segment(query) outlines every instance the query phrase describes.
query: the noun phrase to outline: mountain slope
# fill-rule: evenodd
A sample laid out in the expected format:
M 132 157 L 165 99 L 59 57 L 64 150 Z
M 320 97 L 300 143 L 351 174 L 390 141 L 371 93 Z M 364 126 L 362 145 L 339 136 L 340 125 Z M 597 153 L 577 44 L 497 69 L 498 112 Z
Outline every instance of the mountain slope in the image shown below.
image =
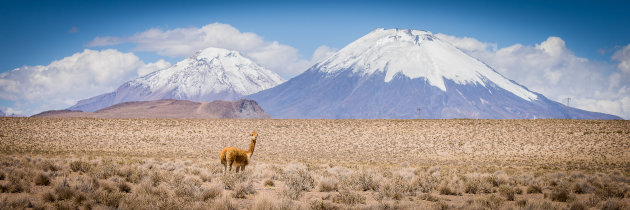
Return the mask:
M 176 99 L 198 101 L 229 100 L 237 99 L 243 96 L 276 86 L 285 81 L 279 75 L 258 65 L 252 61 L 242 56 L 238 52 L 215 48 L 207 48 L 196 53 L 192 56 L 177 63 L 168 69 L 157 71 L 125 83 L 115 91 L 79 101 L 76 105 L 72 106 L 69 110 L 93 111 L 122 102 L 155 100 L 162 99 Z
M 418 118 L 418 108 L 421 118 L 552 118 L 565 118 L 567 108 L 504 77 L 485 64 L 461 51 L 449 43 L 438 38 L 426 31 L 391 29 L 377 29 L 345 47 L 320 63 L 316 64 L 300 75 L 276 87 L 246 97 L 256 100 L 273 118 Z M 603 119 L 618 119 L 616 116 L 573 109 L 569 109 L 570 118 Z
M 263 118 L 270 118 L 258 105 L 256 101 L 243 99 L 236 101 L 223 101 L 219 100 L 211 102 L 196 102 L 183 100 L 163 99 L 162 100 L 148 101 L 126 102 L 107 107 L 94 112 L 85 112 L 74 110 L 53 110 L 40 113 L 31 117 L 51 117 L 55 118 L 74 117 L 107 118 Z

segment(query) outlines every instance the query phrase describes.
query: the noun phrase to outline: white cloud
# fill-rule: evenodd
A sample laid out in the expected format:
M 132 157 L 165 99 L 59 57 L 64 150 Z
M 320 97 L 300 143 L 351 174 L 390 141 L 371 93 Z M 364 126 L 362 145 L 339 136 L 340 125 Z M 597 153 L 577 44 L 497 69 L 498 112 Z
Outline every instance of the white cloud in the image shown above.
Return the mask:
M 571 105 L 586 110 L 614 114 L 626 119 L 630 119 L 630 44 L 614 53 L 611 59 L 619 65 L 615 65 L 610 62 L 598 62 L 579 57 L 567 48 L 565 41 L 558 37 L 550 37 L 546 40 L 534 46 L 526 46 L 518 44 L 502 48 L 497 48 L 495 43 L 485 43 L 472 38 L 459 38 L 438 33 L 439 38 L 450 42 L 464 51 L 488 64 L 503 75 L 527 87 L 531 90 L 542 94 L 555 101 L 564 102 L 564 98 L 571 97 Z
M 24 113 L 29 115 L 51 109 L 61 109 L 69 107 L 79 100 L 94 96 L 96 94 L 112 91 L 122 83 L 143 74 L 168 67 L 169 63 L 162 60 L 146 64 L 132 53 L 124 53 L 111 49 L 99 51 L 87 49 L 83 51 L 53 62 L 45 66 L 25 66 L 9 71 L 0 74 L 0 99 L 9 100 L 14 102 L 13 106 L 6 108 L 15 113 Z
M 627 74 L 630 74 L 630 44 L 617 51 L 613 54 L 612 59 L 620 63 L 616 66 L 623 72 Z
M 338 51 L 336 48 L 332 48 L 325 45 L 321 45 L 323 46 L 319 46 L 314 52 L 312 56 L 311 63 L 313 63 L 313 64 L 321 61 L 327 58 L 332 55 Z
M 180 56 L 190 56 L 196 51 L 210 47 L 216 47 L 239 51 L 259 64 L 267 68 L 276 72 L 286 78 L 290 78 L 302 72 L 315 63 L 312 60 L 302 59 L 297 49 L 290 46 L 281 44 L 275 41 L 266 41 L 260 36 L 256 34 L 248 32 L 242 32 L 228 24 L 214 23 L 200 27 L 178 28 L 170 30 L 152 29 L 137 33 L 129 37 L 97 37 L 87 46 L 101 46 L 116 45 L 122 43 L 135 43 L 137 51 L 155 52 L 160 55 L 175 57 Z

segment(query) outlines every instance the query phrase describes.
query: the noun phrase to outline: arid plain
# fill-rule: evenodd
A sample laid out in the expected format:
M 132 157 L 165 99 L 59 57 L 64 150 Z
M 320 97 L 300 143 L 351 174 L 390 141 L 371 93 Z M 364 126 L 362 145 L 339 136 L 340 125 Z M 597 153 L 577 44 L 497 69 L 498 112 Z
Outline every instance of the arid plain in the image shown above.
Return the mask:
M 630 209 L 630 121 L 558 120 L 236 120 L 170 119 L 0 118 L 0 208 L 69 209 L 77 208 L 165 209 L 214 209 L 430 209 Z M 224 175 L 218 152 L 224 147 L 233 146 L 245 149 L 249 147 L 249 135 L 255 129 L 259 134 L 252 161 L 244 173 Z

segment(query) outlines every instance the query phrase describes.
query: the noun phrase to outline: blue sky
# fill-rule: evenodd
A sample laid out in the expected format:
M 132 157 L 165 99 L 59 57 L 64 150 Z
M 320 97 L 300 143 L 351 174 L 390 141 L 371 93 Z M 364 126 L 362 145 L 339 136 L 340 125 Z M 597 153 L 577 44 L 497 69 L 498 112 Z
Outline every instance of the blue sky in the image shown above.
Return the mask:
M 577 55 L 595 59 L 608 59 L 613 48 L 626 45 L 630 41 L 629 12 L 625 11 L 630 3 L 603 1 L 341 1 L 304 2 L 298 1 L 272 1 L 241 3 L 231 3 L 227 1 L 148 1 L 144 2 L 110 1 L 96 2 L 89 1 L 3 1 L 0 11 L 1 26 L 3 30 L 0 40 L 3 49 L 0 53 L 0 72 L 26 65 L 41 65 L 82 50 L 96 36 L 128 36 L 140 31 L 155 27 L 166 29 L 191 26 L 199 26 L 216 22 L 226 23 L 246 32 L 253 32 L 269 40 L 274 40 L 297 48 L 303 56 L 309 57 L 320 44 L 340 48 L 376 28 L 406 28 L 421 29 L 458 36 L 468 36 L 484 41 L 497 43 L 500 47 L 517 43 L 534 44 L 550 36 L 561 36 Z M 148 53 L 139 55 L 144 59 L 158 59 Z M 133 46 L 117 46 L 122 51 L 131 51 Z M 77 27 L 78 33 L 69 33 L 71 27 Z M 608 54 L 597 53 L 600 49 L 609 50 Z
M 241 32 L 251 32 L 269 43 L 274 42 L 295 49 L 300 60 L 310 60 L 315 50 L 322 46 L 338 49 L 377 28 L 403 28 L 422 29 L 459 38 L 468 37 L 500 50 L 517 44 L 534 49 L 550 37 L 559 37 L 571 55 L 576 58 L 585 59 L 605 77 L 624 70 L 617 66 L 626 58 L 610 59 L 630 43 L 630 12 L 626 12 L 630 4 L 624 1 L 386 1 L 155 1 L 36 1 L 2 0 L 0 4 L 0 72 L 5 72 L 18 68 L 40 65 L 45 66 L 88 49 L 97 50 L 114 49 L 122 53 L 131 53 L 147 64 L 161 60 L 172 64 L 183 58 L 186 54 L 160 53 L 154 50 L 139 50 L 138 41 L 124 41 L 119 44 L 91 45 L 96 37 L 128 38 L 151 29 L 166 31 L 181 28 L 200 28 L 209 24 L 218 23 L 229 25 Z M 593 96 L 582 103 L 587 104 L 597 100 L 619 101 L 620 107 L 609 108 L 583 107 L 588 109 L 627 116 L 622 101 L 627 94 L 623 92 L 613 96 Z M 39 110 L 32 108 L 20 108 L 33 99 L 19 101 L 20 97 L 0 94 L 0 105 L 14 110 Z M 580 91 L 560 93 L 550 92 L 551 98 L 557 100 L 567 97 L 579 98 Z M 482 61 L 492 64 L 496 57 L 491 58 L 475 49 L 471 49 Z M 545 90 L 554 86 L 540 86 L 536 91 L 546 94 Z M 510 74 L 500 65 L 498 71 L 507 76 L 520 74 Z M 527 86 L 534 82 L 520 81 L 516 78 L 510 78 Z M 67 98 L 66 104 L 82 98 Z M 554 61 L 550 65 L 571 65 Z M 628 76 L 620 73 L 622 83 Z M 285 78 L 295 75 L 286 73 Z M 63 108 L 61 104 L 53 108 Z M 103 92 L 96 92 L 91 95 L 97 95 Z

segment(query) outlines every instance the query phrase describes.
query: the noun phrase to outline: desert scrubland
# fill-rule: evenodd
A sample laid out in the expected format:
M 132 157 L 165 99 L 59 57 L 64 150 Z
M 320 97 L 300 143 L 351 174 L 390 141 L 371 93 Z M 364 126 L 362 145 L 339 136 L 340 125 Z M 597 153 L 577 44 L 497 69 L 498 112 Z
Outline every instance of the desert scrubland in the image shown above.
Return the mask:
M 630 209 L 630 121 L 558 120 L 285 120 L 119 119 L 100 119 L 0 118 L 0 209 L 32 208 L 37 209 L 260 209 Z M 259 135 L 252 161 L 243 173 L 223 173 L 223 167 L 218 161 L 219 151 L 226 146 L 234 146 L 245 149 L 249 147 L 249 135 L 255 129 Z

